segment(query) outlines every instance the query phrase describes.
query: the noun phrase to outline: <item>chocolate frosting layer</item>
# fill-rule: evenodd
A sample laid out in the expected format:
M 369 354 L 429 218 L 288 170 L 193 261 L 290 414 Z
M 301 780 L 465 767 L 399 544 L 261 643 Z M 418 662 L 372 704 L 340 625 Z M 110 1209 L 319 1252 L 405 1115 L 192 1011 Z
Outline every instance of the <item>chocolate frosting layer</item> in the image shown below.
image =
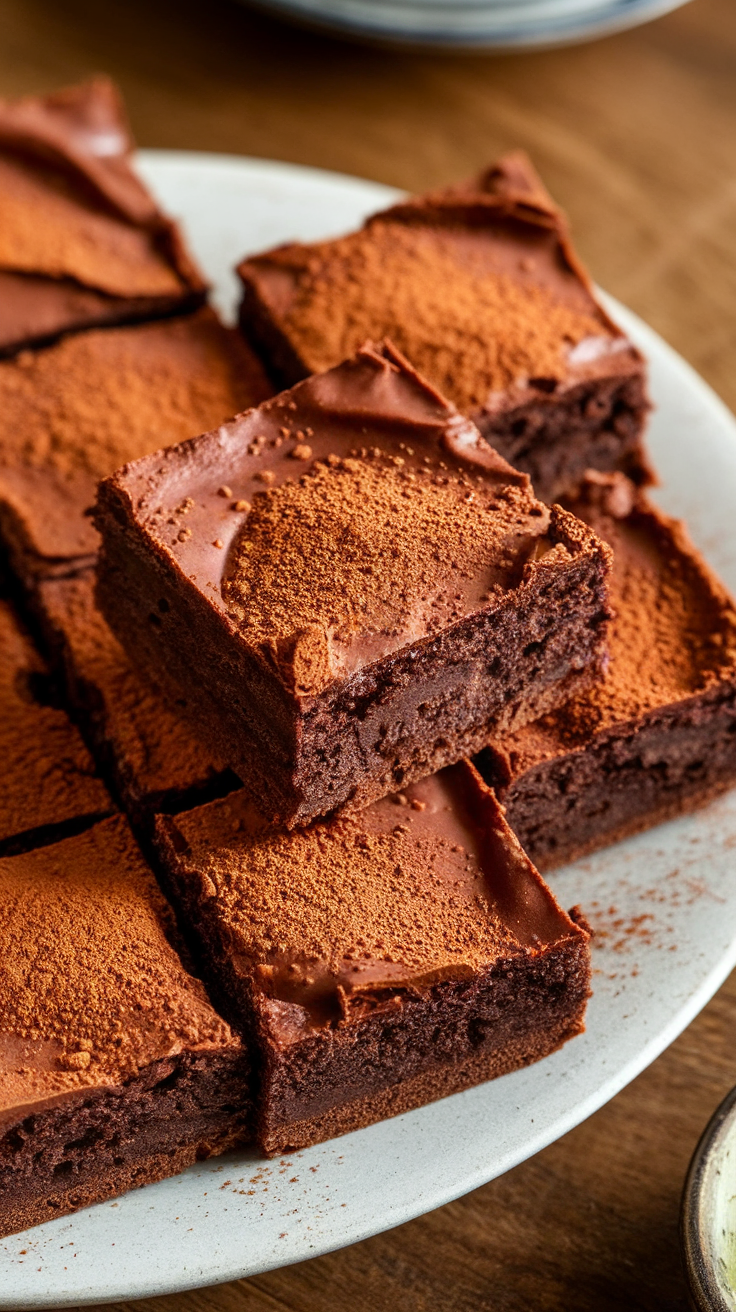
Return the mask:
M 118 311 L 121 318 L 126 318 L 134 298 L 114 297 L 82 286 L 71 278 L 58 278 L 51 282 L 47 276 L 30 273 L 18 273 L 0 269 L 0 347 L 5 343 L 18 344 L 39 340 L 51 340 L 72 326 L 103 322 Z
M 43 97 L 26 97 L 16 101 L 0 101 L 0 147 L 29 162 L 54 166 L 122 218 L 139 225 L 156 223 L 160 216 L 154 201 L 127 163 L 134 147 L 121 97 L 110 79 L 98 76 L 79 86 L 62 89 Z
M 93 331 L 67 338 L 53 347 L 0 362 L 0 499 L 13 519 L 11 528 L 48 569 L 54 563 L 95 553 L 98 538 L 86 512 L 93 503 L 97 481 L 125 462 L 168 443 L 196 434 L 235 410 L 261 401 L 272 391 L 256 358 L 235 331 L 224 327 L 207 306 L 192 315 L 153 324 Z
M 368 344 L 351 360 L 302 384 L 195 441 L 129 466 L 112 479 L 136 504 L 138 518 L 259 656 L 276 670 L 287 689 L 301 698 L 317 695 L 333 682 L 469 614 L 494 606 L 521 578 L 528 563 L 545 551 L 549 511 L 533 497 L 527 476 L 516 472 L 484 442 L 479 433 L 387 343 L 378 349 Z
M 549 197 L 527 157 L 518 151 L 464 184 L 410 199 L 372 217 L 359 231 L 337 240 L 309 245 L 290 244 L 243 261 L 240 275 L 283 336 L 294 359 L 306 372 L 326 369 L 351 353 L 364 338 L 389 336 L 410 360 L 464 412 L 505 408 L 511 394 L 537 387 L 544 393 L 610 372 L 641 371 L 641 358 L 597 301 L 587 274 L 575 255 L 564 216 Z
M 179 230 L 161 211 L 131 166 L 132 142 L 119 95 L 108 79 L 96 78 L 87 83 L 47 96 L 0 102 L 0 260 L 2 308 L 0 315 L 0 349 L 8 349 L 89 323 L 120 320 L 141 313 L 165 312 L 202 299 L 207 286 L 184 246 Z
M 81 836 L 20 856 L 0 860 L 0 952 L 4 966 L 0 975 L 0 1127 L 7 1127 L 52 1104 L 87 1097 L 97 1089 L 116 1087 L 154 1061 L 186 1052 L 238 1047 L 236 1039 L 208 1002 L 203 985 L 186 972 L 172 944 L 173 918 L 122 817 L 102 822 Z
M 506 957 L 540 954 L 550 946 L 582 933 L 558 905 L 510 832 L 498 803 L 471 766 L 463 763 L 408 787 L 406 791 L 373 804 L 359 815 L 327 821 L 288 834 L 269 829 L 242 792 L 162 823 L 170 837 L 181 878 L 198 890 L 203 915 L 231 953 L 236 972 L 253 979 L 254 988 L 264 996 L 269 1026 L 277 1040 L 287 1044 L 312 1029 L 355 1021 L 379 1007 L 398 1006 L 403 992 L 420 992 L 441 981 L 472 978 Z

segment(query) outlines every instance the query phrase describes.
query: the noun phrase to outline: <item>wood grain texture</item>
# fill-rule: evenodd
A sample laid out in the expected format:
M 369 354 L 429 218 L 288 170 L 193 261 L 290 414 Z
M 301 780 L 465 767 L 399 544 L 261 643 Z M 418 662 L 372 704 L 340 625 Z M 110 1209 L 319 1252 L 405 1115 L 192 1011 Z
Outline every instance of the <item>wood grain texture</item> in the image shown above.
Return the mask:
M 0 95 L 42 90 L 104 69 L 122 84 L 138 139 L 143 145 L 229 151 L 323 166 L 417 190 L 461 177 L 513 145 L 530 149 L 550 188 L 572 217 L 578 245 L 598 281 L 640 313 L 698 368 L 731 406 L 736 407 L 736 12 L 733 0 L 697 0 L 663 20 L 621 36 L 563 51 L 501 57 L 393 52 L 354 45 L 282 26 L 225 0 L 0 0 Z M 585 1124 L 507 1176 L 428 1216 L 336 1254 L 230 1285 L 135 1304 L 139 1312 L 363 1312 L 389 1308 L 394 1312 L 681 1312 L 687 1304 L 676 1244 L 679 1196 L 688 1159 L 707 1118 L 736 1078 L 734 1031 L 736 981 L 733 977 L 685 1034 L 639 1079 Z

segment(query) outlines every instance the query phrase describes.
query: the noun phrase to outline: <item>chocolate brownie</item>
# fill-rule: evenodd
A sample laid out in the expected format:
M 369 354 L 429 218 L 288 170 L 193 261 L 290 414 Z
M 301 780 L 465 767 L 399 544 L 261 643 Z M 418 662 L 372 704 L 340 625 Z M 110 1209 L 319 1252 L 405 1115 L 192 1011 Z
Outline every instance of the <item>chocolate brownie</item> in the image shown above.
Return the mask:
M 211 1006 L 202 984 L 187 973 L 176 950 L 173 918 L 122 817 L 115 817 L 61 843 L 0 861 L 0 1140 L 0 1235 L 14 1232 L 177 1172 L 194 1161 L 220 1153 L 242 1140 L 250 1127 L 248 1081 L 243 1046 Z
M 225 329 L 210 308 L 203 308 L 194 314 L 161 323 L 93 331 L 65 339 L 52 347 L 0 362 L 0 529 L 9 547 L 14 568 L 29 588 L 39 577 L 70 572 L 92 562 L 99 541 L 86 511 L 93 504 L 97 481 L 124 462 L 202 431 L 238 410 L 263 400 L 271 391 L 260 366 L 235 330 Z
M 240 324 L 283 386 L 339 363 L 368 338 L 389 337 L 433 384 L 458 406 L 512 465 L 529 473 L 538 496 L 549 503 L 576 484 L 588 466 L 604 470 L 622 468 L 639 482 L 652 481 L 641 438 L 648 405 L 643 357 L 606 313 L 573 249 L 566 220 L 550 198 L 525 154 L 513 153 L 465 184 L 408 200 L 372 217 L 360 230 L 340 239 L 307 245 L 293 243 L 245 260 L 238 269 L 244 288 Z
M 97 585 L 100 608 L 135 662 L 179 683 L 213 750 L 230 763 L 266 813 L 291 827 L 345 804 L 361 806 L 480 747 L 494 730 L 519 725 L 560 704 L 596 677 L 606 651 L 608 550 L 587 527 L 559 507 L 549 510 L 533 497 L 527 476 L 513 471 L 463 418 L 386 343 L 309 380 L 207 435 L 132 464 L 101 483 L 95 521 L 104 538 Z
M 51 678 L 7 601 L 0 598 L 0 754 L 3 762 L 0 771 L 0 856 L 30 848 L 89 825 L 112 810 L 112 802 L 96 773 L 94 764 L 77 731 L 62 709 L 58 707 Z
M 699 806 L 736 781 L 736 606 L 692 544 L 682 524 L 663 515 L 621 475 L 590 475 L 572 509 L 614 548 L 612 599 L 616 614 L 612 632 L 610 665 L 603 681 L 561 710 L 498 740 L 476 760 L 506 808 L 508 820 L 533 862 L 546 870 Z
M 469 764 L 461 763 L 372 805 L 359 815 L 335 818 L 292 833 L 268 828 L 243 792 L 158 824 L 158 845 L 168 878 L 185 916 L 199 935 L 217 983 L 253 1044 L 260 1072 L 256 1134 L 266 1153 L 291 1151 L 406 1110 L 540 1059 L 582 1030 L 590 976 L 588 933 L 560 907 L 515 840 L 492 793 Z
M 84 84 L 45 96 L 0 101 L 0 354 L 52 339 L 67 331 L 166 315 L 195 307 L 204 300 L 206 285 L 186 249 L 177 225 L 164 216 L 131 166 L 132 142 L 120 96 L 111 82 L 98 77 Z
M 66 692 L 99 762 L 103 762 L 126 812 L 137 827 L 147 829 L 156 811 L 186 809 L 239 786 L 239 780 L 206 750 L 189 725 L 185 704 L 167 706 L 157 689 L 136 670 L 94 604 L 94 573 L 89 569 L 72 578 L 43 580 L 37 590 L 37 606 L 47 641 L 64 673 Z

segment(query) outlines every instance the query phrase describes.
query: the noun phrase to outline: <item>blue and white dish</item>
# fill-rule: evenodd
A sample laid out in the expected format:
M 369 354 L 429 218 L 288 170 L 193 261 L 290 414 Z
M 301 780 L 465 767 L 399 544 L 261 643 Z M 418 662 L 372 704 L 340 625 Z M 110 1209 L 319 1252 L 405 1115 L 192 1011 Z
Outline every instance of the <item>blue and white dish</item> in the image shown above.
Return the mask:
M 585 41 L 613 33 L 650 21 L 678 7 L 686 0 L 252 0 L 258 7 L 293 20 L 358 38 L 406 45 L 475 50 L 535 49 Z

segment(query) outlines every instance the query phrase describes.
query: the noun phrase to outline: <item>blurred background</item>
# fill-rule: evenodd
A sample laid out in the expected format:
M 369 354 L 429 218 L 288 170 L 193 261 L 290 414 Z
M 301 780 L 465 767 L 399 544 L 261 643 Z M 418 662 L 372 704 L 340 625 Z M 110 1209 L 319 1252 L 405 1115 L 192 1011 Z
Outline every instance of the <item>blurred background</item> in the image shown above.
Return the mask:
M 228 0 L 37 0 L 0 0 L 0 94 L 10 96 L 72 82 L 97 69 L 109 72 L 122 86 L 139 144 L 242 153 L 322 166 L 417 190 L 458 178 L 486 164 L 502 149 L 521 145 L 530 151 L 554 196 L 569 210 L 579 247 L 600 284 L 633 307 L 694 363 L 732 406 L 736 406 L 733 323 L 728 310 L 736 297 L 736 267 L 732 258 L 736 194 L 736 8 L 731 0 L 694 0 L 663 18 L 619 35 L 561 49 L 522 54 L 477 55 L 380 49 L 300 29 Z
M 376 47 L 297 27 L 228 0 L 0 0 L 0 96 L 15 96 L 71 83 L 97 70 L 111 74 L 122 87 L 139 145 L 254 155 L 339 170 L 416 191 L 464 177 L 509 148 L 524 146 L 571 219 L 578 248 L 599 283 L 639 313 L 698 369 L 732 408 L 736 406 L 736 9 L 733 0 L 695 0 L 646 25 L 579 45 L 522 53 L 460 53 Z M 335 1312 L 339 1309 L 446 1312 L 686 1311 L 687 1303 L 676 1244 L 679 1195 L 689 1158 L 707 1118 L 733 1082 L 733 979 L 670 1050 L 606 1108 L 541 1155 L 474 1194 L 399 1229 L 333 1255 L 224 1287 L 137 1304 L 138 1312 Z

